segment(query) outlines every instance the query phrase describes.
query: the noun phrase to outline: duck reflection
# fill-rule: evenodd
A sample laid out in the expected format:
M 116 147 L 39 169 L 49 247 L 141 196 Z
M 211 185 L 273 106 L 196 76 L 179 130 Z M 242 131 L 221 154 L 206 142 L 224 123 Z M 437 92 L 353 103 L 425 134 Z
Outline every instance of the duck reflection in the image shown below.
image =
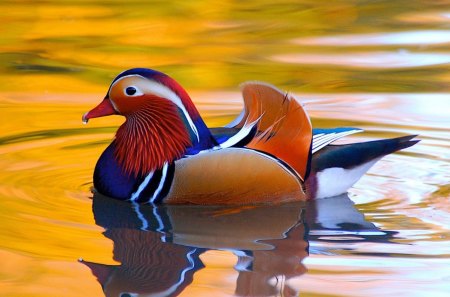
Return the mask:
M 237 257 L 235 268 L 239 273 L 236 282 L 235 294 L 241 296 L 298 296 L 299 292 L 287 282 L 290 278 L 297 277 L 305 273 L 306 269 L 302 262 L 308 255 L 309 249 L 307 237 L 317 240 L 328 240 L 334 236 L 340 240 L 342 235 L 351 231 L 354 236 L 364 236 L 367 241 L 374 236 L 378 239 L 382 237 L 386 240 L 387 233 L 381 231 L 374 225 L 365 221 L 363 215 L 356 210 L 347 195 L 303 203 L 292 203 L 274 206 L 246 206 L 234 207 L 177 205 L 145 206 L 118 201 L 95 194 L 93 201 L 93 210 L 96 223 L 105 228 L 104 235 L 114 242 L 113 259 L 121 263 L 120 265 L 106 265 L 83 261 L 92 271 L 101 285 L 106 296 L 177 296 L 193 281 L 194 273 L 205 267 L 199 256 L 209 250 L 225 250 L 233 252 Z
M 349 198 L 348 194 L 343 194 L 338 196 L 310 201 L 306 204 L 305 218 L 310 230 L 308 237 L 308 241 L 343 242 L 350 243 L 363 241 L 368 242 L 379 242 L 392 243 L 391 240 L 397 232 L 392 231 L 382 230 L 372 223 L 366 220 L 363 214 L 356 209 L 353 201 Z M 315 248 L 309 251 L 315 253 Z
M 208 250 L 225 250 L 233 252 L 239 258 L 235 267 L 239 274 L 236 287 L 236 295 L 255 296 L 270 296 L 278 293 L 280 286 L 270 280 L 282 274 L 285 279 L 303 274 L 306 270 L 301 262 L 308 255 L 305 228 L 303 220 L 304 203 L 293 203 L 276 206 L 255 206 L 235 207 L 168 205 L 156 206 L 131 204 L 113 200 L 96 194 L 93 200 L 93 210 L 96 223 L 106 229 L 103 234 L 114 242 L 113 259 L 121 263 L 120 265 L 106 265 L 83 261 L 92 271 L 101 285 L 106 296 L 177 296 L 192 282 L 194 273 L 205 266 L 198 256 Z M 293 289 L 281 288 L 287 292 Z
M 297 224 L 287 231 L 285 235 L 287 237 L 281 239 L 265 240 L 260 241 L 274 248 L 267 250 L 257 250 L 252 252 L 248 255 L 238 257 L 238 264 L 245 264 L 240 267 L 236 285 L 236 289 L 235 294 L 241 296 L 298 296 L 298 292 L 293 288 L 286 281 L 294 277 L 299 276 L 305 273 L 306 269 L 302 262 L 307 255 L 308 244 L 304 238 L 306 234 L 305 229 L 305 224 Z
M 96 223 L 106 229 L 103 234 L 114 242 L 113 259 L 121 263 L 120 265 L 106 265 L 83 261 L 92 271 L 101 285 L 106 296 L 175 296 L 179 294 L 184 288 L 192 282 L 193 274 L 204 266 L 198 256 L 205 250 L 200 248 L 175 244 L 170 242 L 167 237 L 171 225 L 166 213 L 157 208 L 148 208 L 141 211 L 138 205 L 117 202 L 111 199 L 95 195 L 93 202 L 93 210 Z

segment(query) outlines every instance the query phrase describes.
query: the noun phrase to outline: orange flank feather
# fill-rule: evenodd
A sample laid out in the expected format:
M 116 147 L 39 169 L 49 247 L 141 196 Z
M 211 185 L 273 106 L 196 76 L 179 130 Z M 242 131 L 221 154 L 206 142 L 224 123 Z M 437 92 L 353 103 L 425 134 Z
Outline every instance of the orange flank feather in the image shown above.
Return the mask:
M 175 204 L 249 204 L 272 203 L 306 200 L 306 195 L 302 189 L 302 185 L 295 174 L 286 167 L 267 155 L 245 148 L 227 148 L 196 155 L 188 158 L 181 159 L 175 162 L 175 171 L 172 186 L 164 202 Z
M 244 100 L 244 116 L 240 122 L 236 127 L 241 127 L 247 123 L 252 122 L 259 119 L 256 136 L 247 145 L 247 147 L 265 152 L 275 156 L 285 162 L 295 170 L 301 177 L 304 181 L 307 170 L 308 159 L 312 140 L 312 127 L 308 116 L 303 108 L 296 98 L 290 94 L 285 93 L 270 85 L 258 82 L 244 83 L 242 91 Z

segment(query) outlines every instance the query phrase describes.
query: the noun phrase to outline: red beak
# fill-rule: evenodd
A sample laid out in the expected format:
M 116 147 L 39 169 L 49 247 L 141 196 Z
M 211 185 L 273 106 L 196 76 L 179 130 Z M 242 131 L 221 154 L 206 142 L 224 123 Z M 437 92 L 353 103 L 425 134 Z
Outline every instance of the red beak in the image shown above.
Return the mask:
M 82 119 L 83 123 L 87 123 L 89 119 L 94 118 L 117 114 L 117 113 L 108 97 L 104 99 L 101 103 L 91 110 L 83 115 Z

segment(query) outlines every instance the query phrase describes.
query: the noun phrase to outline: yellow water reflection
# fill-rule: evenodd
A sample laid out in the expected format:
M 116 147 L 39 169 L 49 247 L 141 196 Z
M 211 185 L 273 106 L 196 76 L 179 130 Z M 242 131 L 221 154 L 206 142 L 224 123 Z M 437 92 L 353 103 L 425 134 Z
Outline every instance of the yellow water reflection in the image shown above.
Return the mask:
M 168 73 L 186 87 L 210 126 L 220 126 L 231 120 L 241 107 L 238 85 L 245 80 L 263 80 L 296 93 L 304 101 L 316 127 L 357 126 L 369 131 L 354 137 L 363 140 L 409 134 L 420 134 L 423 141 L 409 150 L 384 159 L 352 189 L 350 197 L 357 205 L 351 212 L 365 228 L 375 226 L 383 232 L 383 241 L 369 240 L 352 232 L 339 236 L 323 226 L 330 226 L 330 209 L 318 221 L 309 219 L 314 226 L 309 234 L 310 256 L 299 262 L 307 269 L 285 283 L 296 290 L 284 294 L 362 296 L 399 294 L 397 283 L 402 283 L 402 292 L 416 296 L 445 294 L 448 277 L 449 173 L 450 108 L 449 103 L 449 9 L 444 1 L 381 1 L 364 3 L 340 0 L 332 3 L 306 0 L 298 1 L 170 1 L 15 1 L 0 2 L 0 105 L 2 117 L 0 126 L 0 296 L 103 296 L 103 290 L 89 268 L 77 262 L 78 257 L 106 265 L 121 265 L 113 257 L 114 240 L 103 235 L 104 228 L 95 224 L 90 191 L 93 167 L 102 150 L 112 138 L 121 118 L 98 119 L 87 127 L 81 125 L 81 115 L 104 96 L 110 82 L 119 72 L 131 67 L 152 67 Z M 212 246 L 199 257 L 206 267 L 196 272 L 191 284 L 182 292 L 182 296 L 228 296 L 235 294 L 241 271 L 234 268 L 240 256 L 226 250 L 215 250 Z M 269 278 L 263 284 L 273 284 L 275 278 Z

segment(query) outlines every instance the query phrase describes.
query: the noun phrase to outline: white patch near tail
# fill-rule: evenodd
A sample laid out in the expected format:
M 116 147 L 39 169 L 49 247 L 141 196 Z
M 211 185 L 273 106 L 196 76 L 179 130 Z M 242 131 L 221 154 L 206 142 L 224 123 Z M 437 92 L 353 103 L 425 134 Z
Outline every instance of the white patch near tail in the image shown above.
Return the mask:
M 316 199 L 324 198 L 329 197 L 336 196 L 347 192 L 349 188 L 353 186 L 377 161 L 382 158 L 378 158 L 363 164 L 350 169 L 339 168 L 339 167 L 328 168 L 324 170 L 317 173 L 317 186 Z

